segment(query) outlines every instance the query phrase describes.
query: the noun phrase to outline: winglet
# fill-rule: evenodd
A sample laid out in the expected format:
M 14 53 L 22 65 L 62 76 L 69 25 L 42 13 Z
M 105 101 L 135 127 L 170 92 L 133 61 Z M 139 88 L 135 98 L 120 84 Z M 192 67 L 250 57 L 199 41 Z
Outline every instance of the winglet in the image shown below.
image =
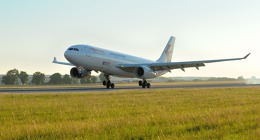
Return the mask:
M 245 57 L 241 58 L 244 59 L 245 59 L 252 53 L 247 54 Z

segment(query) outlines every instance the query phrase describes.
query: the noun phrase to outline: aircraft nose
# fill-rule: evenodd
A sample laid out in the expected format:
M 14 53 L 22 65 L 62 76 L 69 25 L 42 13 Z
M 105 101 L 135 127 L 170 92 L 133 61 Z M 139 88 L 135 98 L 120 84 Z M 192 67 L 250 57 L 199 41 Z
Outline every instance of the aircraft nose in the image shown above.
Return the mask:
M 70 53 L 67 49 L 64 53 L 64 56 L 67 60 L 70 56 Z
M 67 57 L 68 55 L 68 51 L 67 50 L 64 52 L 64 56 Z

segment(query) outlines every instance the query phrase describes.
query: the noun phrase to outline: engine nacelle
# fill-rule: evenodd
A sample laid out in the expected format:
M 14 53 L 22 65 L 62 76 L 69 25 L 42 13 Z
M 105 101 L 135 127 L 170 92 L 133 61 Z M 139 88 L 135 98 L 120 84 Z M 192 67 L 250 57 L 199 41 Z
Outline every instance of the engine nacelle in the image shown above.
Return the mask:
M 76 67 L 73 67 L 70 71 L 70 73 L 71 77 L 76 78 L 83 78 L 91 75 L 91 71 L 84 69 L 80 69 Z
M 156 77 L 156 73 L 151 69 L 148 67 L 143 66 L 141 67 L 136 67 L 134 72 L 137 78 L 146 79 L 148 79 Z

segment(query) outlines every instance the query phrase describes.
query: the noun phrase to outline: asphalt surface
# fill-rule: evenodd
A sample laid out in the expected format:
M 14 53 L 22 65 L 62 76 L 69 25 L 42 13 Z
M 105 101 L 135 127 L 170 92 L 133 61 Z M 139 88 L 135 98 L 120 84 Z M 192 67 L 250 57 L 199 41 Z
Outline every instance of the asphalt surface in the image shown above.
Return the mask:
M 83 92 L 106 91 L 126 90 L 133 90 L 144 89 L 138 86 L 124 86 L 116 87 L 113 89 L 106 89 L 105 87 L 101 86 L 100 87 L 89 87 L 85 88 L 79 87 L 81 88 L 76 87 L 70 88 L 37 88 L 15 89 L 10 88 L 6 89 L 0 89 L 0 93 L 23 93 L 42 92 Z M 151 88 L 146 90 L 157 89 L 165 89 L 186 88 L 218 88 L 237 87 L 255 87 L 259 86 L 260 88 L 260 84 L 193 84 L 189 85 L 159 85 L 151 86 Z

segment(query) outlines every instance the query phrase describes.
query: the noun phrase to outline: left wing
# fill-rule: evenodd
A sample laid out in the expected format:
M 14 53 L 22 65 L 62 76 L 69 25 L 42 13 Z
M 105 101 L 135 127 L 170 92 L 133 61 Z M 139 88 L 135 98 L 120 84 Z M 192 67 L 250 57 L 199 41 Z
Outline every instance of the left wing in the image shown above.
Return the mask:
M 67 62 L 61 62 L 57 61 L 56 57 L 55 56 L 52 63 L 60 64 L 65 65 L 74 66 L 76 66 L 72 64 Z
M 250 53 L 245 56 L 241 58 L 238 58 L 222 59 L 209 60 L 193 61 L 176 62 L 158 63 L 149 63 L 131 64 L 120 64 L 116 66 L 118 68 L 125 71 L 129 71 L 128 72 L 133 70 L 137 67 L 144 66 L 146 66 L 150 68 L 155 71 L 165 70 L 169 71 L 173 69 L 180 69 L 184 71 L 185 71 L 185 68 L 189 68 L 194 67 L 198 69 L 199 69 L 199 67 L 205 66 L 205 63 L 213 63 L 217 62 L 230 61 L 246 59 L 250 54 Z

